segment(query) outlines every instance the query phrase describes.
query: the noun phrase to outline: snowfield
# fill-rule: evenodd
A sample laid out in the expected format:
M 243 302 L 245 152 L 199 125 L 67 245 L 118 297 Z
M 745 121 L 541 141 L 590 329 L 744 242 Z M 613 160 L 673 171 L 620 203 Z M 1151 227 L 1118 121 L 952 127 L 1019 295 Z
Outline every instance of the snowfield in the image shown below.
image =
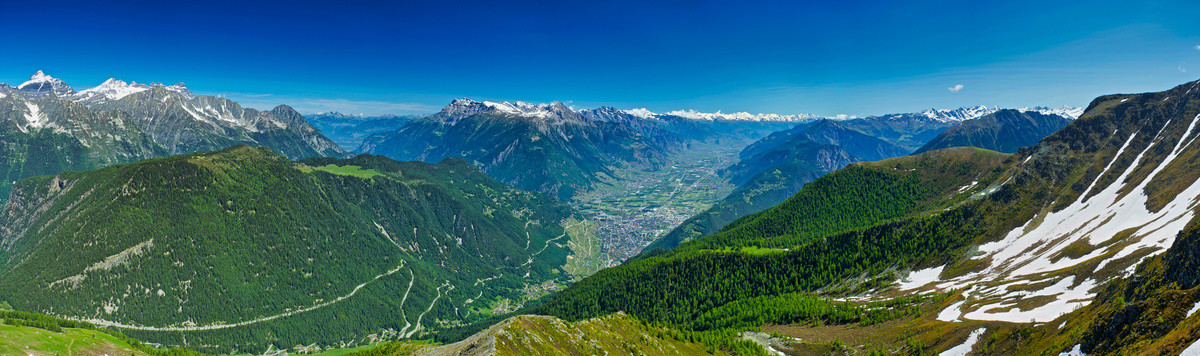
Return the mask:
M 986 261 L 987 266 L 984 270 L 942 280 L 937 279 L 942 269 L 932 269 L 913 272 L 898 284 L 901 291 L 922 288 L 944 290 L 973 287 L 965 305 L 957 303 L 939 315 L 939 320 L 965 319 L 986 321 L 1031 322 L 1047 322 L 1089 303 L 1095 296 L 1096 288 L 1100 283 L 1085 272 L 1079 277 L 1064 272 L 1086 262 L 1099 262 L 1093 273 L 1105 272 L 1129 275 L 1144 258 L 1128 259 L 1136 253 L 1160 252 L 1170 247 L 1176 236 L 1194 216 L 1195 201 L 1200 195 L 1200 182 L 1194 182 L 1158 211 L 1149 211 L 1146 187 L 1196 141 L 1195 128 L 1200 115 L 1196 115 L 1164 159 L 1147 177 L 1131 186 L 1127 180 L 1139 167 L 1152 166 L 1153 162 L 1145 162 L 1146 153 L 1171 143 L 1162 135 L 1171 122 L 1160 128 L 1154 138 L 1108 186 L 1094 193 L 1100 179 L 1116 174 L 1114 164 L 1124 156 L 1140 132 L 1131 134 L 1102 172 L 1072 204 L 1056 212 L 1046 213 L 1011 231 L 1000 240 L 980 245 L 974 260 Z M 1070 246 L 1090 246 L 1091 250 L 1075 259 L 1062 252 Z M 1134 232 L 1117 243 L 1108 240 L 1128 230 Z M 956 313 L 961 306 L 966 312 L 959 317 Z

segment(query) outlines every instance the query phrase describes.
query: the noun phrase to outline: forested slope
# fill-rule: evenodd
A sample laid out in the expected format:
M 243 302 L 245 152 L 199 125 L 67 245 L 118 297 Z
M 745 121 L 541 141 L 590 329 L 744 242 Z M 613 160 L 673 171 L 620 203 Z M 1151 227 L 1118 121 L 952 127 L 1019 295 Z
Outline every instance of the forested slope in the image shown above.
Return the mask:
M 576 212 L 546 195 L 516 190 L 500 184 L 458 158 L 439 163 L 399 162 L 369 154 L 350 159 L 315 159 L 293 162 L 268 149 L 239 146 L 227 150 L 157 159 L 86 172 L 70 172 L 22 180 L 0 216 L 3 264 L 0 268 L 0 298 L 23 310 L 34 310 L 115 326 L 141 338 L 172 345 L 188 342 L 217 348 L 262 351 L 268 344 L 288 348 L 302 341 L 317 344 L 409 336 L 505 313 L 573 278 L 567 271 L 568 241 L 588 232 Z

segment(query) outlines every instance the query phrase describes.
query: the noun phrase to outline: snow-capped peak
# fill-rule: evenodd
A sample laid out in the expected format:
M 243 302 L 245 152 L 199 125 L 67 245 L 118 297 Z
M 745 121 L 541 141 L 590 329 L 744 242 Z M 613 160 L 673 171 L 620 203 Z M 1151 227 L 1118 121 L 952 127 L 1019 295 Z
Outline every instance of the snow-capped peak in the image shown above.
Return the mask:
M 37 71 L 37 73 L 34 73 L 34 76 L 29 76 L 29 80 L 25 80 L 25 83 L 17 85 L 17 89 L 25 89 L 25 86 L 35 85 L 36 84 L 49 83 L 58 78 L 51 77 L 41 71 Z
M 482 112 L 488 112 L 525 117 L 538 118 L 564 117 L 575 113 L 575 111 L 558 102 L 546 104 L 538 104 L 521 101 L 511 102 L 498 102 L 486 101 L 480 102 L 465 98 L 455 99 L 440 112 L 444 119 L 455 123 L 459 119 Z
M 556 116 L 561 116 L 566 113 L 570 113 L 574 111 L 560 102 L 556 102 L 548 104 L 536 104 L 522 101 L 510 102 L 496 102 L 486 101 L 482 104 L 499 112 L 525 117 L 548 118 Z
M 1027 107 L 1018 109 L 1023 112 L 1036 112 L 1047 115 L 1057 115 L 1073 119 L 1077 119 L 1084 112 L 1084 108 L 1065 106 L 1058 108 L 1054 108 L 1038 106 L 1033 107 Z
M 163 86 L 164 89 L 184 95 L 186 98 L 191 99 L 196 96 L 187 88 L 183 82 L 168 86 L 164 86 L 160 83 L 154 83 L 151 85 Z
M 963 107 L 956 109 L 928 109 L 919 114 L 934 120 L 945 122 L 959 122 L 982 117 L 1000 110 L 996 107 L 989 107 L 982 105 L 971 107 Z
M 129 83 L 113 78 L 111 78 L 98 86 L 78 92 L 75 100 L 85 100 L 102 97 L 109 100 L 117 100 L 129 95 L 147 90 L 151 87 L 143 84 L 139 84 L 135 82 Z
M 72 93 L 73 89 L 62 80 L 48 75 L 39 70 L 31 76 L 29 80 L 19 85 L 17 89 L 25 91 L 40 93 L 52 93 L 56 95 L 62 95 Z
M 713 113 L 705 113 L 690 109 L 688 110 L 679 110 L 667 112 L 664 115 L 676 116 L 696 120 L 700 120 L 713 121 L 717 120 L 736 121 L 764 121 L 787 122 L 798 122 L 814 120 L 820 117 L 809 114 L 796 114 L 792 115 L 770 114 L 758 113 L 760 114 L 753 114 L 746 112 L 723 113 L 720 111 Z

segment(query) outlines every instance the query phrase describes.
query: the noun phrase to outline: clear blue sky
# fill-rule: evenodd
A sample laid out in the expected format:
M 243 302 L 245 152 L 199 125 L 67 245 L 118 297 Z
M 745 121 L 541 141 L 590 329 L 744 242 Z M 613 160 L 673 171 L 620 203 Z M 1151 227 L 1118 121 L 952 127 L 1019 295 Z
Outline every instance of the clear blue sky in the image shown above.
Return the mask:
M 18 84 L 39 68 L 79 88 L 94 86 L 110 77 L 141 82 L 185 82 L 195 93 L 221 94 L 257 108 L 286 103 L 304 112 L 323 111 L 408 113 L 435 111 L 456 96 L 490 100 L 563 101 L 581 107 L 611 105 L 620 108 L 646 107 L 657 112 L 678 109 L 861 115 L 981 104 L 1009 106 L 1084 106 L 1098 94 L 1162 90 L 1200 77 L 1200 1 L 998 1 L 990 5 L 971 1 L 830 1 L 826 2 L 674 1 L 447 1 L 391 2 L 345 1 L 308 4 L 302 1 L 244 4 L 240 2 L 139 0 L 106 2 L 36 1 L 6 2 L 0 13 L 0 82 Z

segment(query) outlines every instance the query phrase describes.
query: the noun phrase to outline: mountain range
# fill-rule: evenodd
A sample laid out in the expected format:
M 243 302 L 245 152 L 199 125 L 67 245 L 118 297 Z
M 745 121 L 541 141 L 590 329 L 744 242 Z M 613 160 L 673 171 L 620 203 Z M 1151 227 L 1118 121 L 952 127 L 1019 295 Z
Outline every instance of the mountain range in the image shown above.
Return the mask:
M 13 182 L 22 178 L 56 173 L 67 170 L 83 170 L 178 154 L 222 149 L 239 144 L 251 144 L 271 147 L 287 157 L 344 156 L 345 152 L 308 123 L 292 108 L 281 104 L 268 112 L 243 108 L 235 102 L 219 97 L 194 95 L 181 84 L 172 85 L 127 83 L 111 79 L 94 88 L 77 91 L 61 80 L 37 71 L 29 80 L 15 87 L 0 83 L 0 140 L 5 143 L 0 157 L 0 196 L 6 197 Z
M 366 117 L 328 113 L 303 116 L 284 105 L 263 112 L 220 97 L 195 95 L 184 86 L 111 81 L 83 91 L 40 72 L 16 87 L 0 84 L 0 168 L 4 168 L 0 238 L 0 335 L 80 346 L 77 350 L 142 354 L 355 352 L 362 354 L 984 354 L 1188 354 L 1200 351 L 1200 283 L 1198 247 L 1200 80 L 1158 93 L 1101 95 L 1083 109 L 973 107 L 839 119 L 794 115 L 570 108 L 566 104 L 456 100 L 434 115 Z M 617 265 L 612 258 L 613 235 L 663 233 L 640 254 Z M 133 340 L 192 349 L 166 351 Z M 39 345 L 37 351 L 73 348 Z
M 468 99 L 456 99 L 438 113 L 412 122 L 394 132 L 371 135 L 357 152 L 382 155 L 401 160 L 439 161 L 447 157 L 463 157 L 496 179 L 518 188 L 548 193 L 567 201 L 578 193 L 592 188 L 603 176 L 611 176 L 615 166 L 626 165 L 651 169 L 663 166 L 668 162 L 667 154 L 680 146 L 679 139 L 650 125 L 632 125 L 620 119 L 629 119 L 629 115 L 606 116 L 596 112 L 579 113 L 560 103 L 547 104 L 479 102 Z
M 1026 111 L 1011 109 L 1003 109 L 979 118 L 965 121 L 946 130 L 913 153 L 919 153 L 942 148 L 965 146 L 984 148 L 1007 153 L 1014 153 L 1020 148 L 1034 145 L 1041 139 L 1067 125 L 1074 118 L 1055 114 L 1045 114 L 1035 111 Z

